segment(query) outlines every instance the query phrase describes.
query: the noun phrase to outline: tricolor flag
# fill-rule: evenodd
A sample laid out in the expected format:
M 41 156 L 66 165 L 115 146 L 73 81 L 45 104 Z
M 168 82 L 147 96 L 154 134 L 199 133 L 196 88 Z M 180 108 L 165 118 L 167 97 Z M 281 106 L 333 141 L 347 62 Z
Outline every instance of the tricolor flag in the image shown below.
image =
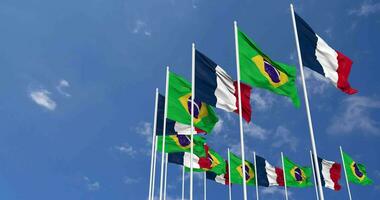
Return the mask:
M 322 186 L 323 186 L 330 189 L 335 190 L 337 191 L 341 189 L 341 184 L 340 186 L 339 181 L 341 177 L 341 165 L 338 163 L 331 161 L 326 160 L 318 157 L 318 163 L 320 171 Z
M 352 61 L 345 55 L 329 46 L 320 36 L 316 34 L 310 26 L 300 17 L 294 12 L 296 23 L 298 36 L 301 52 L 301 56 L 303 61 L 303 65 L 309 68 L 327 78 L 331 82 L 338 88 L 344 92 L 348 94 L 353 94 L 357 93 L 357 90 L 352 88 L 349 83 L 348 79 L 351 69 Z
M 280 168 L 272 166 L 267 160 L 261 157 L 256 155 L 256 161 L 257 177 L 258 185 L 261 186 L 267 187 L 274 186 L 284 186 L 284 181 L 283 170 Z
M 191 126 L 186 124 L 180 123 L 176 121 L 167 118 L 166 121 L 166 135 L 187 135 L 201 133 L 205 132 L 195 127 L 194 128 L 192 132 L 191 130 Z M 164 114 L 165 98 L 163 95 L 159 94 L 157 112 L 156 126 L 157 126 L 156 130 L 156 134 L 159 135 L 163 135 Z
M 211 149 L 209 147 L 207 144 L 204 144 L 203 152 L 200 152 L 203 153 L 204 151 L 204 156 L 203 156 L 199 158 L 204 167 L 201 169 L 196 169 L 193 171 L 200 172 L 207 171 L 211 171 L 217 174 L 218 175 L 225 174 L 226 172 L 226 163 L 222 156 L 221 157 L 218 153 Z M 190 171 L 191 170 L 186 168 L 186 171 Z M 197 156 L 201 155 L 200 153 L 199 155 Z
M 206 171 L 206 178 L 210 180 L 212 180 L 218 183 L 225 185 L 229 185 L 229 179 L 228 168 L 228 164 L 226 160 L 227 165 L 226 163 L 226 172 L 223 174 L 221 174 L 219 175 L 214 172 L 210 171 Z
M 213 61 L 209 58 L 197 50 L 196 49 L 195 56 L 195 97 L 200 100 L 210 105 L 224 110 L 228 112 L 234 112 L 239 113 L 238 98 L 238 93 L 237 82 L 232 79 L 230 75 L 228 75 L 226 71 Z M 240 83 L 241 87 L 242 105 L 242 112 L 243 118 L 249 123 L 251 119 L 251 112 L 250 99 L 251 87 L 243 83 Z
M 168 162 L 171 163 L 180 165 L 190 168 L 191 158 L 191 153 L 189 152 L 179 152 L 175 153 L 169 153 L 168 156 Z M 210 167 L 208 163 L 203 163 L 199 156 L 194 153 L 192 161 L 193 169 L 206 169 Z

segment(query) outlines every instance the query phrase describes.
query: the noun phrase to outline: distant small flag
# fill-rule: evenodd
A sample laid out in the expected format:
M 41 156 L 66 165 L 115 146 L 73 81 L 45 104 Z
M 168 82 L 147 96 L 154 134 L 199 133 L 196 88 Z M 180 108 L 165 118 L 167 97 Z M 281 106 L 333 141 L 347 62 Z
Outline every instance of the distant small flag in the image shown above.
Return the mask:
M 207 171 L 211 171 L 217 174 L 218 175 L 225 174 L 226 172 L 226 163 L 222 156 L 210 148 L 209 147 L 207 144 L 204 144 L 204 149 L 205 155 L 199 158 L 200 160 L 199 162 L 204 164 L 201 165 L 205 166 L 204 168 L 200 169 L 196 169 L 193 171 L 200 172 Z M 187 167 L 186 169 L 189 173 L 189 169 Z
M 186 124 L 183 124 L 167 118 L 166 121 L 166 135 L 188 135 L 200 133 L 201 133 L 205 132 L 195 127 L 194 128 L 192 132 L 191 130 L 191 126 Z M 157 135 L 163 135 L 164 113 L 165 100 L 165 96 L 159 94 L 158 103 L 157 113 L 156 132 Z
M 326 160 L 318 157 L 318 161 L 321 177 L 322 186 L 323 186 L 330 189 L 335 190 L 337 191 L 341 189 L 341 184 L 340 186 L 339 181 L 341 177 L 341 165 L 338 163 L 331 161 Z
M 288 158 L 284 156 L 284 164 L 285 176 L 286 183 L 288 187 L 308 187 L 313 185 L 310 179 L 311 179 L 312 173 L 312 168 L 310 167 L 302 167 L 296 164 Z
M 226 160 L 227 165 L 226 163 L 226 172 L 223 174 L 221 174 L 219 175 L 214 172 L 210 171 L 206 171 L 206 178 L 210 180 L 212 180 L 218 183 L 225 185 L 229 185 L 229 183 L 228 164 Z
M 189 152 L 178 152 L 176 153 L 169 153 L 168 156 L 168 162 L 171 163 L 184 166 L 188 168 L 190 168 L 191 159 L 191 153 Z M 205 165 L 205 163 L 201 162 L 200 161 L 200 157 L 194 153 L 192 161 L 193 169 L 204 169 L 209 167 L 209 165 Z
M 320 36 L 316 34 L 310 26 L 299 16 L 295 13 L 296 24 L 299 41 L 303 63 L 305 66 L 320 74 L 330 80 L 330 81 L 336 87 L 348 94 L 353 94 L 357 93 L 357 90 L 352 88 L 349 83 L 348 79 L 351 69 L 352 61 L 346 56 L 340 52 L 330 47 Z
M 231 166 L 230 173 L 231 173 L 230 176 L 231 183 L 242 184 L 243 184 L 243 179 L 245 175 L 246 184 L 249 185 L 255 185 L 255 178 L 256 174 L 254 169 L 254 165 L 251 163 L 247 161 L 245 161 L 245 174 L 243 174 L 242 161 L 242 159 L 230 152 L 230 168 Z
M 196 49 L 195 56 L 195 97 L 200 100 L 208 104 L 213 106 L 224 110 L 228 112 L 234 112 L 239 113 L 238 98 L 238 93 L 237 82 L 233 80 L 227 72 L 217 64 L 209 58 L 197 50 Z M 243 118 L 249 123 L 251 119 L 251 110 L 250 99 L 251 87 L 243 83 L 240 83 L 241 86 Z
M 349 182 L 361 185 L 370 185 L 374 182 L 367 176 L 366 168 L 363 164 L 357 163 L 350 157 L 347 153 L 343 152 L 343 157 L 344 163 L 346 170 L 346 175 L 348 179 Z
M 262 157 L 256 155 L 256 161 L 257 177 L 258 185 L 261 186 L 267 187 L 274 186 L 284 186 L 284 183 L 283 170 L 280 168 L 272 166 L 267 160 Z
M 165 153 L 184 152 L 190 152 L 191 150 L 191 140 L 190 136 L 184 135 L 168 135 L 170 136 L 166 136 L 165 143 Z M 193 140 L 195 145 L 193 146 L 194 153 L 195 151 L 197 155 L 201 155 L 206 156 L 204 145 L 206 141 L 204 137 L 198 136 L 194 136 Z M 157 150 L 161 152 L 162 150 L 162 144 L 163 136 L 158 136 L 157 145 Z

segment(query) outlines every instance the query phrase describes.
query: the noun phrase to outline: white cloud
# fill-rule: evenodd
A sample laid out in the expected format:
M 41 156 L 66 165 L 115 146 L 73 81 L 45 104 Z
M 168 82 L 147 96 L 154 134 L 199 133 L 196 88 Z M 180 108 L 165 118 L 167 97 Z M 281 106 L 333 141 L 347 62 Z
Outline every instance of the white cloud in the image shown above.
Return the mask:
M 135 21 L 135 24 L 133 28 L 132 33 L 137 34 L 141 34 L 139 33 L 146 35 L 144 36 L 148 36 L 148 37 L 152 35 L 151 31 L 148 28 L 146 22 L 145 22 L 140 19 L 139 19 Z
M 380 2 L 374 3 L 371 1 L 363 1 L 359 8 L 355 9 L 349 10 L 349 14 L 351 15 L 362 16 L 370 16 L 368 15 L 374 14 L 380 11 Z
M 139 178 L 125 177 L 123 181 L 125 184 L 135 184 L 139 182 L 140 182 L 141 179 Z
M 285 190 L 281 187 L 282 188 L 276 187 L 263 187 L 262 189 L 260 188 L 261 193 L 264 195 L 271 195 L 276 194 L 285 195 Z M 292 194 L 288 189 L 288 197 L 292 196 Z
M 149 143 L 152 143 L 152 133 L 153 135 L 152 128 L 152 124 L 148 122 L 140 122 L 138 126 L 135 129 L 136 132 L 141 135 L 144 136 Z
M 131 157 L 134 157 L 137 152 L 132 146 L 127 144 L 122 144 L 124 145 L 116 146 L 113 148 L 117 150 L 121 153 L 126 154 Z
M 286 146 L 290 147 L 291 150 L 296 151 L 297 145 L 298 147 L 298 142 L 299 142 L 297 138 L 291 134 L 291 133 L 287 128 L 283 126 L 278 126 L 273 137 L 273 141 L 272 146 L 275 147 L 280 148 L 278 147 Z
M 327 78 L 324 77 L 318 73 L 313 71 L 306 67 L 304 67 L 304 74 L 308 92 L 310 92 L 313 94 L 324 94 L 327 88 L 332 86 Z M 299 83 L 302 84 L 301 79 L 299 76 L 298 79 L 297 77 Z
M 94 181 L 90 180 L 91 179 L 86 176 L 84 176 L 83 179 L 85 182 L 86 186 L 89 191 L 96 191 L 100 189 L 100 183 L 98 181 Z
M 68 81 L 63 79 L 62 79 L 56 87 L 57 91 L 62 95 L 68 97 L 72 96 L 68 93 L 64 91 L 64 88 L 66 88 L 70 87 L 70 85 Z
M 263 111 L 267 110 L 271 108 L 274 102 L 274 95 L 269 93 L 269 92 L 257 90 L 256 90 L 252 93 L 251 94 L 251 101 L 253 104 L 254 111 Z
M 47 109 L 52 111 L 55 110 L 57 105 L 56 102 L 49 97 L 50 93 L 50 92 L 44 89 L 38 89 L 30 92 L 30 96 L 35 103 Z
M 223 124 L 224 122 L 220 117 L 219 120 L 216 124 L 213 130 L 215 134 L 217 134 L 221 133 L 221 132 L 223 128 Z
M 371 110 L 376 109 L 380 109 L 380 101 L 378 100 L 367 97 L 354 95 L 356 96 L 351 96 L 343 100 L 343 105 L 340 113 L 339 113 L 332 118 L 331 123 L 327 130 L 329 133 L 340 134 L 347 134 L 353 132 L 354 130 L 358 130 L 365 131 L 367 134 L 380 135 L 380 124 L 378 121 L 371 118 Z
M 244 129 L 244 133 L 248 136 L 258 139 L 262 140 L 266 140 L 269 134 L 269 131 L 263 128 L 256 124 L 250 123 L 249 124 L 245 123 L 244 123 L 243 127 Z

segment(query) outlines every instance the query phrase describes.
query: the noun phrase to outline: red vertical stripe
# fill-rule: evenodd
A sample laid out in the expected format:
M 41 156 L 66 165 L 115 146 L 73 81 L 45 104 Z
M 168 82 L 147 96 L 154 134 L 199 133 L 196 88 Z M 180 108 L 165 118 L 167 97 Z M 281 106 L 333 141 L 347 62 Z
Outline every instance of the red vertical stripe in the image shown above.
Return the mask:
M 242 102 L 242 117 L 248 122 L 252 121 L 251 120 L 251 107 L 250 100 L 251 88 L 249 85 L 242 83 L 240 83 L 241 92 Z M 238 92 L 237 81 L 234 81 L 235 93 L 236 94 L 234 94 L 237 100 L 236 102 L 237 110 L 233 111 L 236 113 L 239 113 L 239 107 Z
M 276 180 L 279 185 L 280 186 L 284 186 L 284 182 L 283 169 L 279 168 L 278 169 L 276 166 L 275 171 L 277 175 L 277 179 Z
M 338 78 L 337 87 L 347 94 L 354 94 L 358 92 L 357 90 L 351 87 L 348 81 L 349 76 L 351 69 L 352 64 L 353 62 L 346 56 L 340 52 L 338 51 L 336 51 L 338 55 L 337 57 L 338 63 L 338 70 L 337 68 Z
M 334 163 L 330 169 L 330 176 L 332 180 L 334 183 L 334 190 L 338 190 L 337 191 L 341 189 L 341 184 L 340 186 L 339 181 L 341 177 L 341 165 L 338 163 Z

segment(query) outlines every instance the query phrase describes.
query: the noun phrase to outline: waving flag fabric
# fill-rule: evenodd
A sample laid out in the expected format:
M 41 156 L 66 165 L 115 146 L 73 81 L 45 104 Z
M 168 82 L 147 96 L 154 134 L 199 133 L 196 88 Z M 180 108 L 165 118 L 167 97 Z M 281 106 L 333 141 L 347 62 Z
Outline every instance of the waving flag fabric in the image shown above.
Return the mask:
M 348 79 L 351 69 L 352 61 L 345 55 L 329 46 L 320 36 L 316 34 L 310 26 L 300 17 L 295 13 L 296 24 L 299 41 L 303 63 L 305 66 L 311 69 L 325 77 L 338 88 L 344 92 L 348 94 L 353 94 L 357 93 L 357 90 L 352 88 L 349 83 Z
M 238 93 L 237 82 L 232 79 L 226 72 L 226 71 L 209 58 L 197 50 L 196 49 L 195 56 L 195 97 L 200 100 L 210 105 L 224 110 L 228 112 L 234 112 L 239 113 L 238 98 Z M 243 118 L 249 123 L 251 119 L 251 110 L 250 99 L 251 87 L 242 83 L 241 82 L 241 86 Z
M 242 159 L 230 152 L 230 168 L 231 166 L 230 173 L 231 173 L 230 176 L 231 183 L 242 184 L 243 184 L 243 180 Z M 255 185 L 255 176 L 256 174 L 254 170 L 254 165 L 251 163 L 247 161 L 245 161 L 245 169 L 246 175 L 245 173 L 246 180 L 246 184 L 249 185 Z
M 169 78 L 168 112 L 167 114 L 169 119 L 176 121 L 183 124 L 190 124 L 191 122 L 191 87 L 190 83 L 183 78 L 171 72 L 170 71 Z M 194 109 L 194 126 L 208 133 L 210 133 L 218 121 L 216 114 L 212 107 L 196 99 L 195 98 Z
M 349 155 L 344 152 L 343 153 L 343 157 L 344 163 L 346 170 L 348 180 L 353 183 L 363 185 L 370 185 L 374 182 L 367 176 L 366 167 L 362 164 L 356 163 Z
M 178 152 L 176 153 L 169 153 L 168 156 L 168 162 L 171 163 L 184 166 L 188 168 L 190 168 L 191 158 L 191 153 L 189 152 Z M 202 162 L 200 158 L 201 156 L 198 155 L 194 152 L 192 161 L 193 169 L 204 169 L 209 168 L 209 167 L 208 163 L 206 163 Z
M 284 186 L 283 170 L 280 168 L 275 167 L 271 165 L 268 161 L 261 157 L 256 155 L 256 161 L 257 177 L 258 185 L 266 187 L 275 186 Z
M 246 83 L 253 87 L 258 87 L 266 89 L 280 95 L 288 96 L 296 107 L 300 107 L 300 101 L 299 99 L 295 82 L 296 80 L 296 68 L 288 65 L 273 61 L 257 47 L 255 43 L 245 34 L 238 29 L 238 35 L 240 67 L 241 81 Z
M 195 169 L 194 171 L 198 172 L 207 171 L 211 171 L 217 174 L 218 175 L 225 174 L 226 172 L 226 163 L 222 156 L 221 157 L 218 153 L 211 149 L 209 147 L 207 144 L 204 144 L 204 149 L 205 155 L 201 157 L 200 158 L 200 162 L 204 163 L 203 166 L 208 166 L 201 169 Z M 186 169 L 186 171 L 189 171 L 191 169 Z
M 184 135 L 169 135 L 171 136 L 166 136 L 165 143 L 165 153 L 184 152 L 190 152 L 191 150 L 191 140 L 190 136 Z M 194 147 L 193 149 L 196 154 L 200 156 L 206 156 L 204 146 L 206 139 L 200 136 L 194 136 Z M 157 147 L 158 151 L 162 151 L 162 144 L 163 136 L 158 136 L 157 145 Z
M 312 173 L 312 169 L 309 167 L 302 167 L 296 164 L 292 161 L 286 157 L 284 155 L 284 166 L 286 183 L 288 187 L 307 187 L 312 186 L 311 177 Z
M 195 127 L 194 127 L 192 132 L 191 130 L 191 126 L 186 124 L 183 124 L 167 118 L 166 121 L 166 135 L 188 135 L 200 133 L 201 133 L 205 132 L 201 130 Z M 163 95 L 159 94 L 158 102 L 156 127 L 156 135 L 163 135 L 164 114 L 165 98 Z
M 225 185 L 229 185 L 229 179 L 228 168 L 228 164 L 226 160 L 225 162 L 227 163 L 226 165 L 226 169 L 224 174 L 219 174 L 221 175 L 216 174 L 215 172 L 209 171 L 206 172 L 206 178 L 210 180 L 212 180 L 218 183 Z
M 326 160 L 318 157 L 318 162 L 320 171 L 322 186 L 323 186 L 330 189 L 335 190 L 337 191 L 341 189 L 341 184 L 340 186 L 339 181 L 341 177 L 341 165 L 338 163 L 331 161 Z

